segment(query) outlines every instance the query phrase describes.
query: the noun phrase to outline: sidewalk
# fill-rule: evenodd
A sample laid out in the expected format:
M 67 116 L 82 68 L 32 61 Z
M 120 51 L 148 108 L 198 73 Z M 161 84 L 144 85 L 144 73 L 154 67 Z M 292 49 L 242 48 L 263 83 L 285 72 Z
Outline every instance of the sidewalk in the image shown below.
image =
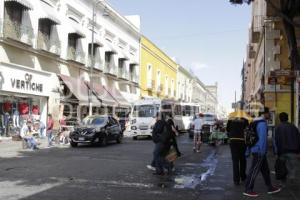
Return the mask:
M 216 169 L 215 174 L 208 179 L 207 185 L 212 188 L 224 188 L 223 196 L 224 194 L 223 199 L 227 200 L 231 200 L 236 199 L 234 200 L 245 199 L 251 199 L 253 198 L 245 197 L 241 194 L 244 192 L 244 185 L 236 186 L 233 184 L 232 175 L 232 166 L 231 159 L 230 150 L 228 146 L 222 146 L 217 153 L 218 165 Z M 268 199 L 289 200 L 300 200 L 300 183 L 299 179 L 294 185 L 289 184 L 285 187 L 281 189 L 283 190 L 278 194 L 270 195 L 267 194 L 267 190 L 265 185 L 261 174 L 259 174 L 256 180 L 254 190 L 259 193 L 259 197 L 256 199 L 270 200 Z M 270 152 L 268 158 L 269 163 L 269 167 L 271 172 L 272 183 L 277 186 L 281 184 L 275 179 L 274 169 L 275 157 Z M 249 170 L 251 163 L 251 159 L 249 158 L 247 159 L 248 168 Z M 213 198 L 207 198 L 209 199 L 213 200 Z
M 22 152 L 34 151 L 38 151 L 40 150 L 23 149 L 22 146 L 22 141 L 13 141 L 11 138 L 7 137 L 3 138 L 3 136 L 0 141 L 0 158 L 7 158 L 16 157 L 20 157 L 24 154 Z M 42 138 L 44 139 L 38 139 L 38 148 L 40 149 L 44 149 L 48 148 L 48 143 L 47 138 Z M 57 144 L 53 146 L 55 147 L 63 148 L 67 148 L 70 146 L 68 145 L 61 145 Z

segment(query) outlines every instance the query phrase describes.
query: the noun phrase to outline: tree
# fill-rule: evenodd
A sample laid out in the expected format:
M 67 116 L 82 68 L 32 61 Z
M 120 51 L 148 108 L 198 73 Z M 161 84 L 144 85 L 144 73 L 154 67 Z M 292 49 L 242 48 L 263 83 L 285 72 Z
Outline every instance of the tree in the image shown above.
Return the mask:
M 281 17 L 283 21 L 284 29 L 288 44 L 289 50 L 289 57 L 292 71 L 299 71 L 300 69 L 300 58 L 298 49 L 297 45 L 296 28 L 300 28 L 300 24 L 295 21 L 295 18 L 300 16 L 300 0 L 279 0 L 280 2 L 280 7 L 277 6 L 274 2 L 274 0 L 265 0 L 267 4 L 271 6 L 279 17 Z M 292 83 L 291 86 L 291 118 L 293 122 L 294 120 L 294 83 Z M 233 4 L 241 4 L 245 3 L 249 4 L 254 1 L 258 1 L 256 0 L 228 0 Z

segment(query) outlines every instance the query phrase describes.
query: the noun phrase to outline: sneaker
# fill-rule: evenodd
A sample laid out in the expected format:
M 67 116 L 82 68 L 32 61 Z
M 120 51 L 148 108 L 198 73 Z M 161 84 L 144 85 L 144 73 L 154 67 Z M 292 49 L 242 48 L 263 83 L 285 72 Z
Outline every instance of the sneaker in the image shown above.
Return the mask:
M 150 170 L 153 171 L 157 170 L 156 169 L 156 168 L 150 165 L 145 166 Z
M 248 192 L 244 192 L 243 194 L 244 196 L 253 197 L 258 197 L 258 194 L 255 192 L 252 191 Z
M 281 190 L 281 188 L 276 187 L 272 186 L 272 188 L 268 190 L 268 194 L 272 194 L 279 193 Z

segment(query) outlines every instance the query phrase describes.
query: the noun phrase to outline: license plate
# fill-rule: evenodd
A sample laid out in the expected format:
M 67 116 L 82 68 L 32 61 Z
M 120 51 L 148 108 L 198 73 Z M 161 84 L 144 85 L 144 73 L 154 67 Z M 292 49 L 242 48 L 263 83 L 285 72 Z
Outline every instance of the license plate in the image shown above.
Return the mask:
M 78 141 L 79 140 L 80 141 L 84 141 L 86 139 L 83 137 L 79 137 Z

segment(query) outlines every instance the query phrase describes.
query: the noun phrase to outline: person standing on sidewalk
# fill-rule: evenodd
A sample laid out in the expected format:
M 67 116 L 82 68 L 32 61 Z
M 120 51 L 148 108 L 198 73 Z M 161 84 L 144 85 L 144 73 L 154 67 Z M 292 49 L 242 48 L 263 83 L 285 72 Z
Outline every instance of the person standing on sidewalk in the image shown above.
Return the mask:
M 226 127 L 228 134 L 230 142 L 230 147 L 232 159 L 233 171 L 233 180 L 235 185 L 239 185 L 241 181 L 243 181 L 242 182 L 246 180 L 246 168 L 247 164 L 245 155 L 246 151 L 246 147 L 244 139 L 244 132 L 246 128 L 247 128 L 249 124 L 248 120 L 247 120 L 243 118 L 236 118 L 228 120 L 227 127 Z
M 268 165 L 267 155 L 268 147 L 268 132 L 267 121 L 270 117 L 269 110 L 266 106 L 265 108 L 259 112 L 259 118 L 254 119 L 256 133 L 258 136 L 258 140 L 256 144 L 252 147 L 249 149 L 251 154 L 252 154 L 252 164 L 247 177 L 245 187 L 245 192 L 242 194 L 249 197 L 257 197 L 258 195 L 257 193 L 253 191 L 254 187 L 255 180 L 259 172 L 261 172 L 268 190 L 267 194 L 273 194 L 277 193 L 281 191 L 281 188 L 274 187 L 271 182 L 269 166 Z
M 193 124 L 194 122 L 194 142 L 193 151 L 198 153 L 200 152 L 201 142 L 202 144 L 201 139 L 201 134 L 203 123 L 203 115 L 201 112 L 194 121 Z
M 48 114 L 47 129 L 48 146 L 48 147 L 52 146 L 53 128 L 54 124 L 52 117 L 52 115 L 50 114 Z
M 296 126 L 288 122 L 288 114 L 284 112 L 283 112 L 279 114 L 279 118 L 281 123 L 276 127 L 275 132 L 275 145 L 276 145 L 275 149 L 277 156 L 278 154 L 279 159 L 285 162 L 288 170 L 288 175 L 290 180 L 293 181 L 299 178 L 300 177 L 296 177 L 297 173 L 296 173 L 299 168 L 300 168 L 299 164 L 300 144 L 300 135 L 299 131 Z

